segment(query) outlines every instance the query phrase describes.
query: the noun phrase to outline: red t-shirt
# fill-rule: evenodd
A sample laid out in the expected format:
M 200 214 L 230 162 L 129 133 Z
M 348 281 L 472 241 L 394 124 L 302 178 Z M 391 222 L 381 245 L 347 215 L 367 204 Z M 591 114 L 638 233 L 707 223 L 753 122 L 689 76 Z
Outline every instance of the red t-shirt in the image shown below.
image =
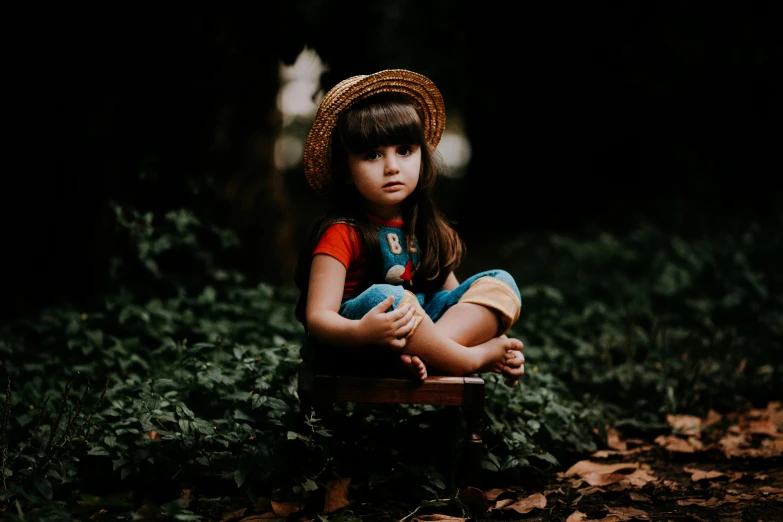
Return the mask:
M 312 255 L 325 254 L 332 256 L 343 264 L 347 271 L 343 294 L 343 298 L 353 297 L 358 286 L 364 276 L 363 255 L 361 251 L 361 244 L 355 227 L 344 223 L 336 223 L 329 226 L 320 239 Z M 394 221 L 382 220 L 373 216 L 368 216 L 372 221 L 382 225 L 402 227 L 403 221 Z

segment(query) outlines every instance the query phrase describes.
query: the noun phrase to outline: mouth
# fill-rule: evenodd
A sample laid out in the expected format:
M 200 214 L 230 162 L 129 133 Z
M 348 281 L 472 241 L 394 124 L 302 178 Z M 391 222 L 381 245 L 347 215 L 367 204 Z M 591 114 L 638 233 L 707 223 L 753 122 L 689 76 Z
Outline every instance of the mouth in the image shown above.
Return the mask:
M 384 185 L 383 186 L 384 190 L 385 188 L 389 188 L 400 187 L 404 185 L 401 182 L 397 181 L 392 181 L 394 182 L 390 182 Z

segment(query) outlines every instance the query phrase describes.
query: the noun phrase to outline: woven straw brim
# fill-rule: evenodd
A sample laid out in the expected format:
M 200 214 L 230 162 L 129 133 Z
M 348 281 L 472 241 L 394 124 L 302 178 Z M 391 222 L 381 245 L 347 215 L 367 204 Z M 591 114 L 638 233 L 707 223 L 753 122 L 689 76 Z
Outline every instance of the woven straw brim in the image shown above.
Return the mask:
M 306 140 L 303 159 L 306 178 L 311 188 L 320 193 L 332 180 L 329 162 L 329 151 L 331 135 L 341 114 L 354 103 L 375 94 L 387 92 L 405 94 L 411 97 L 419 106 L 424 116 L 424 126 L 425 138 L 433 147 L 437 147 L 445 127 L 445 109 L 442 95 L 433 82 L 423 75 L 403 69 L 393 69 L 366 75 L 355 76 L 342 81 L 328 91 L 321 102 L 314 121 Z

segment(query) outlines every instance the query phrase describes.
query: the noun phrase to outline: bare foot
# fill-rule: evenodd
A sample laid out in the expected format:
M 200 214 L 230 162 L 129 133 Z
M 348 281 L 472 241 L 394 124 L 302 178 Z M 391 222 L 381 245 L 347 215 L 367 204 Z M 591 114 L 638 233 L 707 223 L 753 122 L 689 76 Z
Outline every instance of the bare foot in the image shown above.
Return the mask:
M 520 378 L 524 373 L 524 366 L 525 358 L 521 351 L 513 350 L 509 350 L 506 354 L 506 361 L 499 367 L 499 372 L 503 374 L 506 379 L 504 382 L 508 387 L 515 387 L 518 383 Z
M 427 370 L 425 365 L 418 356 L 413 356 L 406 354 L 401 354 L 400 358 L 406 370 L 410 373 L 411 377 L 422 381 L 427 378 Z
M 509 360 L 516 361 L 515 356 L 510 356 L 508 352 L 521 352 L 523 347 L 523 343 L 517 339 L 507 337 L 506 335 L 502 335 L 477 346 L 493 354 L 489 363 L 479 369 L 479 373 L 491 372 L 502 373 Z

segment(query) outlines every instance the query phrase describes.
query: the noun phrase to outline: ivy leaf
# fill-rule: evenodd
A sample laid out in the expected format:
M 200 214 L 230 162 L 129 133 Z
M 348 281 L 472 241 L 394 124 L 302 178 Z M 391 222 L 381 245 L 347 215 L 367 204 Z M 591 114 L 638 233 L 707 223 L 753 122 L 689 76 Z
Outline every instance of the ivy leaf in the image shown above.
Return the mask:
M 243 411 L 239 409 L 235 409 L 234 412 L 234 419 L 239 420 L 243 420 L 252 421 L 255 419 L 254 418 L 250 416 Z
M 233 476 L 238 488 L 241 487 L 245 480 L 246 476 L 246 472 L 240 469 L 238 469 L 234 471 Z
M 551 464 L 554 466 L 559 466 L 560 464 L 558 460 L 552 454 L 548 453 L 541 453 L 539 454 L 534 454 L 528 455 L 532 458 L 536 458 L 542 460 Z

